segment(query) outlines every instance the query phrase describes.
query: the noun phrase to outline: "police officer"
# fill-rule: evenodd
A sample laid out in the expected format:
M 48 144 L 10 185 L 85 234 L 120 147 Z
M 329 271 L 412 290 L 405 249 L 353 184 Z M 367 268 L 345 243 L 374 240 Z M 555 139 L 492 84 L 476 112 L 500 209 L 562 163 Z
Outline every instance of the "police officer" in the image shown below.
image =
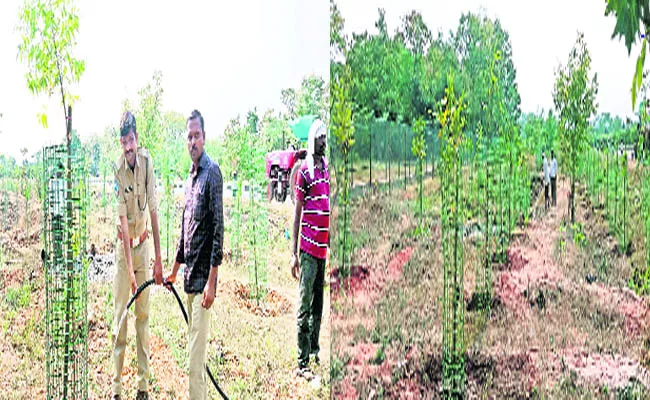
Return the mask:
M 149 248 L 146 209 L 150 217 L 154 240 L 155 258 L 153 273 L 156 284 L 162 284 L 162 268 L 155 187 L 155 181 L 152 160 L 147 150 L 137 146 L 138 134 L 136 128 L 136 120 L 131 112 L 127 111 L 123 114 L 120 126 L 120 142 L 123 152 L 117 162 L 115 170 L 115 185 L 118 214 L 116 256 L 117 267 L 114 282 L 114 324 L 119 324 L 119 317 L 123 312 L 129 299 L 135 292 L 138 286 L 150 278 L 149 263 Z M 137 400 L 148 399 L 149 359 L 149 293 L 147 288 L 135 302 L 137 354 L 138 368 L 138 384 Z M 126 345 L 127 321 L 123 322 L 116 339 L 114 351 L 113 399 L 121 400 L 121 376 Z

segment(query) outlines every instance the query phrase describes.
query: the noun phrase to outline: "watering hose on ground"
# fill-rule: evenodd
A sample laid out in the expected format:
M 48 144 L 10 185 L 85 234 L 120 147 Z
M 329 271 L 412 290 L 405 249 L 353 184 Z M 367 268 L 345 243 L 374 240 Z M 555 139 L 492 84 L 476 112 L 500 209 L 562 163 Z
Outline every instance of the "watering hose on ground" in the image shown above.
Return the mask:
M 120 318 L 118 325 L 113 333 L 115 340 L 116 340 L 119 332 L 130 307 L 144 290 L 149 286 L 154 283 L 154 279 L 149 279 L 140 286 L 136 291 L 127 304 Z M 173 285 L 173 284 L 164 281 L 164 285 L 169 288 L 175 297 L 183 314 L 185 321 L 189 324 L 187 313 L 180 298 Z M 205 367 L 208 375 L 214 386 L 224 400 L 228 400 L 228 398 L 217 383 L 217 382 L 206 363 Z

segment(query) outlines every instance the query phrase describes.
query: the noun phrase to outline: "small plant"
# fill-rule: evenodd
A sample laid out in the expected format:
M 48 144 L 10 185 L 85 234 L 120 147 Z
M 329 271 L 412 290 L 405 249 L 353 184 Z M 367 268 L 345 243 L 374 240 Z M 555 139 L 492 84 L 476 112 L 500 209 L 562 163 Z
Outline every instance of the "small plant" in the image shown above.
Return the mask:
M 559 236 L 558 238 L 560 257 L 563 257 L 566 249 L 566 232 L 567 228 L 565 223 L 563 220 L 559 228 Z
M 564 375 L 560 382 L 560 389 L 563 395 L 570 395 L 574 396 L 578 394 L 578 383 L 577 385 L 578 378 L 577 374 L 574 370 L 570 370 L 568 376 Z M 564 359 L 563 364 L 564 366 Z
M 637 399 L 646 398 L 647 394 L 643 385 L 643 384 L 634 378 L 632 378 L 628 384 L 624 387 L 617 389 L 615 393 L 618 400 L 630 400 Z
M 604 280 L 608 272 L 610 267 L 609 262 L 609 258 L 608 256 L 604 254 L 599 254 L 601 255 L 593 258 L 596 260 L 600 260 L 596 262 L 597 268 L 598 277 L 600 280 Z
M 384 337 L 381 342 L 380 346 L 378 347 L 375 355 L 372 360 L 372 363 L 378 365 L 382 364 L 385 360 L 386 359 L 385 348 L 386 348 L 388 344 L 388 340 Z
M 335 381 L 339 380 L 343 378 L 345 374 L 345 367 L 349 361 L 350 356 L 346 354 L 343 359 L 339 358 L 337 355 L 333 355 L 331 361 L 330 367 L 330 371 L 331 381 Z
M 574 242 L 579 248 L 583 249 L 585 248 L 587 241 L 586 236 L 583 231 L 583 227 L 581 223 L 575 223 L 572 225 L 573 239 Z
M 6 294 L 6 301 L 9 306 L 13 308 L 22 308 L 28 306 L 30 302 L 31 296 L 31 285 L 28 283 L 26 283 L 17 288 L 9 287 Z

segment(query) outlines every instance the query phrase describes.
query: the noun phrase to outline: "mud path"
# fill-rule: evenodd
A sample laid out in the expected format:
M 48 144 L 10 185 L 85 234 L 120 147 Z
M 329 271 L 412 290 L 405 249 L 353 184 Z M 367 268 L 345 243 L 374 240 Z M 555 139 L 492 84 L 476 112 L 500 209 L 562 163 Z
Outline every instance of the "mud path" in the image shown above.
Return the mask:
M 558 180 L 557 206 L 552 208 L 538 220 L 534 220 L 525 229 L 522 236 L 514 241 L 508 250 L 508 264 L 496 274 L 495 293 L 501 300 L 505 307 L 513 312 L 519 324 L 533 326 L 536 315 L 529 299 L 531 288 L 544 288 L 566 292 L 570 296 L 586 295 L 601 307 L 611 309 L 623 318 L 625 337 L 635 337 L 642 334 L 647 327 L 648 305 L 646 301 L 627 288 L 619 288 L 600 283 L 589 283 L 584 280 L 576 281 L 568 277 L 557 263 L 558 242 L 561 238 L 561 227 L 563 220 L 569 225 L 568 197 L 569 193 L 569 181 L 565 179 Z M 592 353 L 580 347 L 556 348 L 544 364 L 554 365 L 553 370 L 558 372 L 565 368 L 575 372 L 584 382 L 616 388 L 624 387 L 634 378 L 649 387 L 648 370 L 636 360 L 617 354 Z M 551 379 L 557 378 L 558 373 L 552 374 Z M 570 267 L 572 263 L 564 262 Z

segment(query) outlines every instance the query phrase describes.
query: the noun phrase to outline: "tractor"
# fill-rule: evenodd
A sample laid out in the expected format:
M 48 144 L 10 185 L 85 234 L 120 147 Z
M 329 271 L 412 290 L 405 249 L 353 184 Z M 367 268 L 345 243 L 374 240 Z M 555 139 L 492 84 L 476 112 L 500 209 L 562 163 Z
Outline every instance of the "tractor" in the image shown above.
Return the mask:
M 279 202 L 283 202 L 287 199 L 287 194 L 291 193 L 292 201 L 294 198 L 294 193 L 297 176 L 297 172 L 301 164 L 301 160 L 305 159 L 307 152 L 306 150 L 297 150 L 290 149 L 286 150 L 278 150 L 266 154 L 266 174 L 269 180 L 268 187 L 268 198 L 270 202 L 274 198 Z
M 292 145 L 286 150 L 278 150 L 267 153 L 266 158 L 266 175 L 269 181 L 268 186 L 268 200 L 272 201 L 274 197 L 278 202 L 284 202 L 289 194 L 293 202 L 295 199 L 295 184 L 297 180 L 297 172 L 302 164 L 302 160 L 306 159 L 307 149 L 302 149 L 296 150 Z M 295 136 L 301 144 L 305 144 L 308 138 L 309 130 L 312 124 L 318 117 L 314 115 L 308 115 L 299 118 L 291 122 L 290 126 Z

